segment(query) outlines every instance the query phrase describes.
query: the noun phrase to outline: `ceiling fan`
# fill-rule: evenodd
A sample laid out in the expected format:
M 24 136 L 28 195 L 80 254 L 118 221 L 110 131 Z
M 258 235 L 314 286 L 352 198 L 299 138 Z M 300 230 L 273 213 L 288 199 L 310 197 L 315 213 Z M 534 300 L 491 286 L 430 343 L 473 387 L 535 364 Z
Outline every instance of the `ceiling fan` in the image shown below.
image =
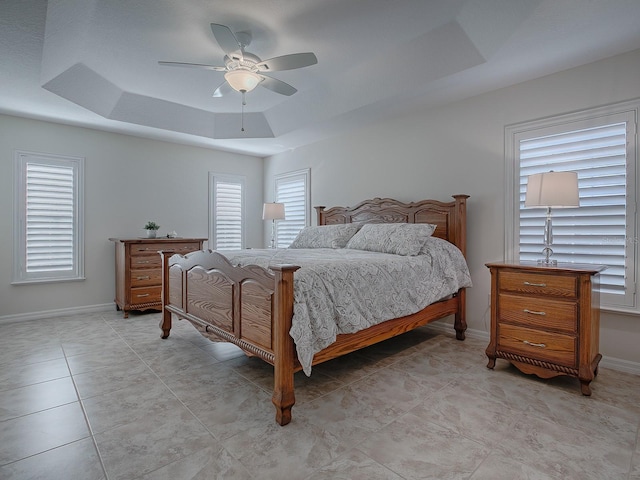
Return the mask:
M 316 64 L 317 60 L 315 54 L 310 52 L 285 55 L 276 57 L 263 61 L 256 55 L 246 51 L 245 48 L 250 44 L 251 36 L 249 32 L 238 32 L 234 34 L 226 25 L 211 23 L 211 29 L 217 42 L 225 53 L 223 66 L 177 62 L 158 61 L 159 65 L 198 68 L 224 72 L 225 81 L 214 92 L 213 97 L 220 97 L 228 90 L 228 86 L 244 95 L 259 86 L 264 87 L 279 94 L 289 96 L 297 92 L 296 88 L 278 79 L 265 75 L 265 72 L 271 72 L 296 69 Z

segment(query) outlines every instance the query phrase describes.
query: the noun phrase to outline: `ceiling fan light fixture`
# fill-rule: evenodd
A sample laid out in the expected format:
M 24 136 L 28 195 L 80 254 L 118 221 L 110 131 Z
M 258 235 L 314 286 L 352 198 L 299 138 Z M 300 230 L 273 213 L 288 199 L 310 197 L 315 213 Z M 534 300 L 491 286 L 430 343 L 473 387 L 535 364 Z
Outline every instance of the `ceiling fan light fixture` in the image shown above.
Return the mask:
M 225 73 L 224 78 L 233 89 L 239 92 L 249 92 L 256 88 L 262 80 L 261 76 L 248 70 L 233 70 Z

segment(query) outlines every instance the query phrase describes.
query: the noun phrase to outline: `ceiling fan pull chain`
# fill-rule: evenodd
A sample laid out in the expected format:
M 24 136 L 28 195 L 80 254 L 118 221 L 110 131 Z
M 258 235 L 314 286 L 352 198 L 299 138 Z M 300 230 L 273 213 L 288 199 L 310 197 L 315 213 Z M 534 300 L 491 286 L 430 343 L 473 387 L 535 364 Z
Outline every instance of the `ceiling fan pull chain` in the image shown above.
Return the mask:
M 242 91 L 242 96 L 241 115 L 241 131 L 244 132 L 244 106 L 246 105 L 245 96 L 246 91 Z

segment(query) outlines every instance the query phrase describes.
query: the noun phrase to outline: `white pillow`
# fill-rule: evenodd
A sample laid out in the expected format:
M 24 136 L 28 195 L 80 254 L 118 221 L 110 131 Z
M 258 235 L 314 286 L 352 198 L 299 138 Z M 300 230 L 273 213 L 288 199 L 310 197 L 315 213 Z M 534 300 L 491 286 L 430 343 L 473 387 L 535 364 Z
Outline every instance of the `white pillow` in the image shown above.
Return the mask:
M 365 224 L 347 243 L 346 248 L 363 250 L 409 256 L 414 256 L 419 254 L 422 247 L 426 240 L 435 232 L 436 225 L 430 224 L 386 223 L 388 224 Z
M 360 229 L 361 225 L 353 224 L 335 224 L 337 225 L 314 226 L 308 226 L 303 228 L 288 248 L 344 248 L 348 242 L 353 236 Z

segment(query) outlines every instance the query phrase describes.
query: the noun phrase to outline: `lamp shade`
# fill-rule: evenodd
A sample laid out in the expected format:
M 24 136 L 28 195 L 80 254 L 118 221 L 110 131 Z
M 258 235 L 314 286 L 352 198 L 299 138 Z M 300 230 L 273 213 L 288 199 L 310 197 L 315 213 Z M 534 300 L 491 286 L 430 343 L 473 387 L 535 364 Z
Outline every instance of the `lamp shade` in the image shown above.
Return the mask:
M 284 203 L 264 203 L 263 210 L 263 220 L 278 220 L 285 219 L 285 207 Z
M 560 208 L 579 207 L 578 177 L 576 172 L 558 172 L 550 171 L 550 172 L 535 174 L 528 177 L 525 201 L 525 207 L 545 207 Z
M 224 76 L 229 85 L 235 90 L 239 92 L 249 92 L 256 88 L 263 78 L 259 75 L 248 70 L 239 69 L 226 72 Z

